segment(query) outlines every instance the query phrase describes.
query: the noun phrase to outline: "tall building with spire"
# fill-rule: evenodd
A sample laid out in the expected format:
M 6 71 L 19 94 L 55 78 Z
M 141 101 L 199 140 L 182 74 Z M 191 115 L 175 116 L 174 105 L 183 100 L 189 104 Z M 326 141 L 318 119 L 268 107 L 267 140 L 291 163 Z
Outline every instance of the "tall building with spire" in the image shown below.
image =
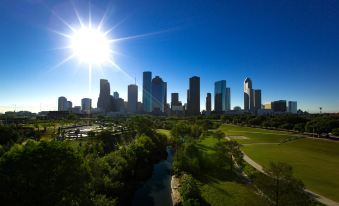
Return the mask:
M 148 71 L 144 71 L 146 72 L 143 72 L 143 97 L 142 101 L 143 105 L 143 111 L 146 112 L 152 112 L 152 72 Z
M 100 79 L 100 91 L 98 100 L 97 104 L 97 108 L 104 112 L 109 112 L 111 109 L 111 100 L 110 89 L 110 85 L 108 81 L 109 80 L 104 79 Z
M 253 93 L 252 84 L 252 80 L 248 77 L 247 77 L 244 82 L 244 110 L 248 111 L 252 111 L 254 108 Z

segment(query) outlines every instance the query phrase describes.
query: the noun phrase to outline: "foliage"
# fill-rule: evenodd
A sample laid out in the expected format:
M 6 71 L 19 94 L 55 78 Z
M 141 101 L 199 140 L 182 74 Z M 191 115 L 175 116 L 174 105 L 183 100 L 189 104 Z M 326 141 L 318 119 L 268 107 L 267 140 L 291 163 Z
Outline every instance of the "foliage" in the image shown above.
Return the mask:
M 16 142 L 21 136 L 21 135 L 14 127 L 4 126 L 0 126 L 0 145 L 9 146 Z
M 240 168 L 242 168 L 243 164 L 243 155 L 240 149 L 240 145 L 238 142 L 234 141 L 218 141 L 215 145 L 216 157 L 217 161 L 221 167 L 230 166 L 230 169 L 232 172 L 235 165 L 239 167 Z
M 68 205 L 89 204 L 89 200 L 87 195 L 88 185 L 90 178 L 88 170 L 82 158 L 74 150 L 62 143 L 58 142 L 39 142 L 29 141 L 24 145 L 15 145 L 0 158 L 0 187 L 1 189 L 0 198 L 3 205 Z
M 332 130 L 332 134 L 336 136 L 339 136 L 339 128 L 336 128 Z
M 173 163 L 172 162 L 173 173 L 178 175 L 182 172 L 185 172 L 191 174 L 199 174 L 201 166 L 201 156 L 198 148 L 195 142 L 194 141 L 190 141 L 178 148 L 174 156 Z
M 183 199 L 184 205 L 197 205 L 196 202 L 196 200 L 200 198 L 200 192 L 196 181 L 191 175 L 185 174 L 180 178 L 181 186 L 179 190 L 180 194 Z

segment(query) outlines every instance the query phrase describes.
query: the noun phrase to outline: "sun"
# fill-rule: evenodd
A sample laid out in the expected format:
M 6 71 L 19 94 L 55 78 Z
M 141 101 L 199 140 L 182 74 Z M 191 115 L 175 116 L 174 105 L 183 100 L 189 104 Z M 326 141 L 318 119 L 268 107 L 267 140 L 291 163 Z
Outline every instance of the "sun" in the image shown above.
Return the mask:
M 111 45 L 110 40 L 106 37 L 105 33 L 98 28 L 84 27 L 79 28 L 81 29 L 74 30 L 70 38 L 70 47 L 73 52 L 73 56 L 77 58 L 81 63 L 85 63 L 91 65 L 101 65 L 110 61 L 111 57 Z

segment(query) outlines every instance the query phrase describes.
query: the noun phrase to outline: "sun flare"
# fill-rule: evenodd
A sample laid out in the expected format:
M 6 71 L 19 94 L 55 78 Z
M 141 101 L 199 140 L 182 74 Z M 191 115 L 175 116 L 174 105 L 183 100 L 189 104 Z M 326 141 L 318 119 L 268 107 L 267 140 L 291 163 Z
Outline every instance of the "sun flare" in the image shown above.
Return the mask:
M 111 47 L 109 39 L 106 37 L 105 33 L 101 32 L 100 30 L 96 28 L 86 27 L 82 27 L 81 29 L 75 30 L 71 36 L 70 41 L 71 39 L 70 47 L 73 51 L 73 55 L 77 58 L 82 62 L 89 64 L 103 64 L 109 62 L 111 58 Z

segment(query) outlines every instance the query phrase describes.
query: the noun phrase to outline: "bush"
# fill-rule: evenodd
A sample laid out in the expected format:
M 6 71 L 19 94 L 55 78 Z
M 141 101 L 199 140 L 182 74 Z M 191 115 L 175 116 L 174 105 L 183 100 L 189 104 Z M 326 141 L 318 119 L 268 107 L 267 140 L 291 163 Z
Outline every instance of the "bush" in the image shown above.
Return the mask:
M 336 136 L 339 136 L 339 128 L 334 129 L 332 130 L 332 134 Z
M 195 179 L 190 175 L 186 174 L 184 174 L 181 178 L 181 186 L 179 190 L 181 197 L 182 197 L 184 202 L 192 199 L 196 199 L 200 198 L 200 192 L 197 184 Z

